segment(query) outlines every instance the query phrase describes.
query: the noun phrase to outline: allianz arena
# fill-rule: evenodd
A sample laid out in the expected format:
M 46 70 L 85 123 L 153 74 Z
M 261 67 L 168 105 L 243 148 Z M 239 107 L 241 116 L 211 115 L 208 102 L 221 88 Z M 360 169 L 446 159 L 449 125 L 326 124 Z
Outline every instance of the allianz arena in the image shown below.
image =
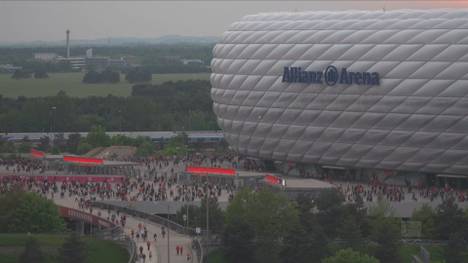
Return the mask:
M 431 173 L 468 175 L 468 10 L 401 10 L 397 11 L 355 11 L 333 12 L 325 11 L 294 13 L 269 13 L 247 16 L 231 25 L 213 51 L 211 83 L 215 114 L 229 144 L 240 153 L 262 159 L 337 166 Z

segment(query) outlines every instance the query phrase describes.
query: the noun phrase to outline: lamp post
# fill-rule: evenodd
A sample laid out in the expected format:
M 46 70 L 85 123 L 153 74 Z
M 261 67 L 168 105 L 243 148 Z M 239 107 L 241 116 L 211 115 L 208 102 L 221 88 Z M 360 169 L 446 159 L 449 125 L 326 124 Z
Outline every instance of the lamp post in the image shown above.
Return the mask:
M 207 178 L 206 182 L 207 184 L 206 205 L 206 240 L 208 243 L 209 237 L 209 193 L 208 180 L 208 176 L 207 174 Z
M 170 263 L 170 238 L 169 221 L 169 202 L 167 205 L 167 263 Z
M 53 134 L 51 135 L 54 135 L 55 132 L 55 116 L 56 106 L 51 106 L 49 112 L 49 132 Z M 52 139 L 51 140 L 49 136 L 49 140 L 50 144 L 53 148 L 54 144 L 55 136 L 53 136 Z M 51 116 L 52 114 L 52 118 Z
M 187 200 L 186 201 L 186 212 L 183 216 L 183 219 L 185 223 L 185 226 L 187 234 L 189 234 L 188 223 L 189 225 L 189 204 Z

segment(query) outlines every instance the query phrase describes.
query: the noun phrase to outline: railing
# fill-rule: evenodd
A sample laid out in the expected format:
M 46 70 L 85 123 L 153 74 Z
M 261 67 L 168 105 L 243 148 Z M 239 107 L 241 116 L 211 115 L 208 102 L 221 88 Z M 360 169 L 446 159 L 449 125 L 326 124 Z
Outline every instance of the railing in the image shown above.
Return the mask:
M 119 205 L 110 204 L 98 201 L 93 201 L 92 205 L 99 208 L 104 209 L 118 210 L 134 216 L 146 219 L 160 225 L 165 226 L 174 231 L 181 234 L 188 235 L 192 236 L 197 235 L 195 228 L 186 227 L 178 223 L 166 218 L 160 216 L 147 213 L 146 212 L 138 211 L 130 207 L 118 206 Z M 201 233 L 198 234 L 204 236 L 202 235 L 206 234 L 205 230 L 201 230 Z
M 197 262 L 199 262 L 201 263 L 204 255 L 203 254 L 203 247 L 200 242 L 196 237 L 192 242 L 192 249 L 196 251 L 197 258 Z
M 140 211 L 135 210 L 129 207 L 124 207 L 97 201 L 95 201 L 91 204 L 94 206 L 103 209 L 118 210 L 127 214 L 141 218 L 146 219 L 157 224 L 165 226 L 174 231 L 180 234 L 186 235 L 193 236 L 197 235 L 196 230 L 193 228 L 186 227 L 179 224 L 169 219 L 156 215 L 154 215 Z M 192 239 L 192 249 L 196 250 L 197 258 L 198 262 L 202 262 L 203 256 L 203 249 L 202 242 L 197 238 Z M 203 230 L 199 235 L 203 236 L 207 232 Z M 130 262 L 128 263 L 134 263 L 134 261 Z M 136 253 L 134 256 L 136 257 Z

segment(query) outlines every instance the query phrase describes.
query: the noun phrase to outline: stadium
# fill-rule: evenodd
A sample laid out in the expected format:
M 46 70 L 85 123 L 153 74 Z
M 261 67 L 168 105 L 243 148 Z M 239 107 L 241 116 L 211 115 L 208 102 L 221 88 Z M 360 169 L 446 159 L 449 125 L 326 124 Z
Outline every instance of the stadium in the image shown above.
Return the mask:
M 465 177 L 468 172 L 468 10 L 399 10 L 395 11 L 328 11 L 281 13 L 266 13 L 246 16 L 231 25 L 213 51 L 211 83 L 211 93 L 218 122 L 228 143 L 241 154 L 267 160 L 310 164 L 322 167 L 359 168 L 376 171 L 391 171 Z

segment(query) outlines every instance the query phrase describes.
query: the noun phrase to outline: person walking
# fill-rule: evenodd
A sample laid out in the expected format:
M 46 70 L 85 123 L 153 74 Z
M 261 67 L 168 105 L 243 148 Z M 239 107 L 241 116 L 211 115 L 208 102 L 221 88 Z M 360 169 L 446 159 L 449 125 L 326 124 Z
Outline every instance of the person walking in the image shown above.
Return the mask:
M 176 252 L 178 256 L 179 254 L 179 245 L 176 246 Z

